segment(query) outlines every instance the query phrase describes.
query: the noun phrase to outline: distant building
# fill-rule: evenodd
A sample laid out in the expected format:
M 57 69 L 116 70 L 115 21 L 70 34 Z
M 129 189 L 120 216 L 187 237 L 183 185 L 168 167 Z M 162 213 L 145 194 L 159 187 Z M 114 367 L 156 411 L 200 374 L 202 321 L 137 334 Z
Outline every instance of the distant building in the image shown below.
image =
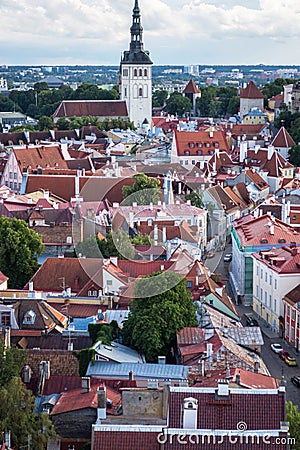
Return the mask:
M 124 51 L 121 61 L 120 68 L 120 96 L 121 100 L 126 102 L 129 116 L 137 128 L 144 128 L 146 132 L 151 127 L 152 119 L 152 63 L 148 51 L 144 50 L 144 46 L 142 38 L 143 29 L 141 25 L 141 18 L 140 9 L 138 4 L 138 0 L 135 0 L 132 19 L 132 25 L 130 29 L 131 35 L 131 40 L 129 50 Z
M 183 96 L 189 98 L 192 104 L 192 113 L 195 115 L 197 115 L 197 107 L 196 102 L 197 98 L 201 98 L 201 93 L 200 89 L 196 86 L 195 82 L 191 79 L 188 83 L 183 91 Z

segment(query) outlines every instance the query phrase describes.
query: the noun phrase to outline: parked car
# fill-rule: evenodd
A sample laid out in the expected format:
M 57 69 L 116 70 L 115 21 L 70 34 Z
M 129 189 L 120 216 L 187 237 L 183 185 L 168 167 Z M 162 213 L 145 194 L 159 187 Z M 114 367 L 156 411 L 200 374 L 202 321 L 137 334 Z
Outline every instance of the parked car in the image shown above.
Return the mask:
M 295 386 L 300 387 L 300 376 L 293 376 L 292 378 L 291 376 L 291 381 Z
M 224 262 L 231 262 L 232 260 L 232 253 L 227 253 L 229 254 L 225 254 L 223 261 L 224 259 Z
M 279 353 L 279 357 L 283 360 L 284 360 L 289 357 L 290 357 L 290 353 L 289 355 L 288 351 L 284 350 Z
M 278 354 L 283 351 L 283 350 L 282 346 L 278 343 L 275 343 L 271 344 L 271 347 L 272 351 L 273 351 Z
M 294 357 L 290 357 L 290 356 L 288 357 L 284 360 L 287 365 L 290 366 L 297 366 L 297 362 L 295 358 Z
M 246 326 L 254 327 L 255 326 L 259 326 L 258 322 L 257 321 L 253 316 L 254 315 L 250 314 L 245 313 L 244 315 Z

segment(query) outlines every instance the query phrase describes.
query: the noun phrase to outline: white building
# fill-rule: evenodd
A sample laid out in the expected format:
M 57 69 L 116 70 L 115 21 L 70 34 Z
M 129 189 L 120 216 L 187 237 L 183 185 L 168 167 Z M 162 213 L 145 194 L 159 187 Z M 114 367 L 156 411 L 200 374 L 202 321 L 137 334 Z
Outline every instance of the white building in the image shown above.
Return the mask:
M 130 29 L 131 35 L 131 40 L 129 50 L 124 51 L 120 67 L 120 96 L 121 100 L 126 101 L 129 116 L 131 121 L 133 121 L 136 127 L 142 129 L 146 132 L 151 128 L 152 120 L 152 62 L 149 56 L 149 52 L 144 49 L 144 45 L 142 39 L 142 35 L 143 29 L 141 25 L 141 18 L 140 9 L 138 4 L 138 0 L 135 0 L 132 25 Z
M 291 243 L 291 245 L 280 248 L 273 248 L 253 254 L 253 311 L 262 319 L 276 332 L 280 332 L 280 326 L 283 326 L 284 320 L 284 305 L 283 298 L 288 292 L 299 284 L 300 274 L 300 252 L 295 243 Z

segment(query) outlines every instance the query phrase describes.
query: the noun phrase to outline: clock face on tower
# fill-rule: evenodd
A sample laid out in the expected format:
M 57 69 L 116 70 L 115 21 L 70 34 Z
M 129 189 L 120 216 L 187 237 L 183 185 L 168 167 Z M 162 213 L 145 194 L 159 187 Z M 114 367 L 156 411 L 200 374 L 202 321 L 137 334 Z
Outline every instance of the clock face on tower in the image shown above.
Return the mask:
M 132 24 L 130 30 L 131 39 L 130 41 L 129 50 L 124 51 L 122 56 L 120 68 L 120 96 L 126 103 L 130 120 L 134 122 L 135 126 L 139 129 L 143 128 L 147 123 L 147 128 L 152 122 L 152 63 L 148 51 L 144 50 L 143 37 L 143 29 L 141 23 L 141 15 L 138 0 L 135 0 L 132 17 Z

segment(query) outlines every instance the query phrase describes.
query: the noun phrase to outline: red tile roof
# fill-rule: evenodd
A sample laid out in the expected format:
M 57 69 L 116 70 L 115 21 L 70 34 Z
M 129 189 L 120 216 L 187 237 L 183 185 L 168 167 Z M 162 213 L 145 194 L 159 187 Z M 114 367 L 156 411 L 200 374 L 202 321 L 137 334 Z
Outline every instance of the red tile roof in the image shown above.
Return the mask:
M 192 132 L 180 131 L 175 131 L 174 136 L 176 144 L 177 156 L 198 156 L 213 155 L 217 150 L 220 152 L 224 151 L 229 153 L 229 146 L 224 132 L 218 130 L 216 131 L 198 131 Z
M 66 162 L 61 151 L 60 147 L 56 145 L 44 145 L 39 146 L 33 146 L 21 148 L 20 149 L 14 148 L 14 153 L 20 169 L 23 173 L 23 169 L 27 168 L 29 172 L 37 169 L 38 167 L 56 169 L 67 169 L 68 167 Z
M 53 116 L 54 119 L 64 117 L 80 117 L 84 116 L 107 117 L 127 117 L 128 113 L 127 109 L 126 102 L 121 100 L 64 100 L 58 107 L 54 113 Z
M 258 253 L 254 253 L 253 257 L 270 268 L 275 272 L 279 274 L 300 274 L 300 249 L 296 247 L 290 247 L 285 246 L 281 248 L 272 248 L 272 250 L 262 251 Z
M 242 90 L 241 89 L 240 98 L 255 99 L 263 99 L 264 97 L 260 90 L 257 87 L 254 83 L 253 81 L 250 81 L 246 88 Z
M 200 89 L 197 87 L 193 79 L 190 79 L 188 83 L 183 91 L 184 94 L 190 94 L 201 93 Z
M 120 431 L 116 431 L 112 430 L 110 431 L 103 431 L 95 432 L 95 436 L 93 450 L 142 450 L 161 450 L 161 446 L 158 442 L 157 436 L 159 432 L 127 431 L 124 430 Z
M 280 129 L 274 138 L 272 142 L 272 145 L 277 148 L 289 148 L 294 146 L 295 144 L 295 142 L 288 132 L 284 127 L 281 127 Z
M 277 219 L 273 223 L 269 215 L 265 215 L 255 218 L 250 214 L 247 215 L 234 221 L 234 228 L 237 235 L 242 246 L 258 246 L 263 247 L 264 245 L 268 247 L 271 245 L 280 246 L 285 245 L 279 242 L 282 240 L 288 244 L 295 241 L 300 246 L 300 233 L 296 232 L 293 227 Z M 274 234 L 270 233 L 272 223 L 274 226 Z

